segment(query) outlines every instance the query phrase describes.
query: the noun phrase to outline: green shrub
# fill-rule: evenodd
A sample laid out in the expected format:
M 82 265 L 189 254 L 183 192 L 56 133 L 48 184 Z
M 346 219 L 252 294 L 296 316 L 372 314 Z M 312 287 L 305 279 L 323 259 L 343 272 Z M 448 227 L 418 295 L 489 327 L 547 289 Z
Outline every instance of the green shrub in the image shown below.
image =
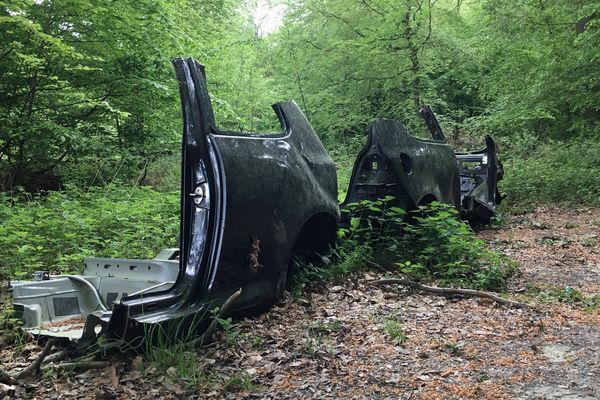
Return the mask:
M 386 265 L 395 265 L 400 272 L 415 280 L 438 281 L 445 285 L 498 290 L 504 287 L 507 279 L 515 270 L 516 264 L 494 251 L 487 249 L 484 242 L 477 238 L 469 226 L 458 219 L 457 210 L 453 207 L 444 203 L 434 202 L 411 213 L 408 219 L 404 210 L 389 205 L 393 198 L 390 196 L 376 201 L 365 200 L 349 206 L 347 210 L 353 216 L 350 220 L 350 226 L 340 231 L 342 238 L 335 253 L 339 256 L 335 266 L 358 262 L 363 266 L 367 258 Z M 343 254 L 351 254 L 367 245 L 371 252 L 360 259 L 351 259 Z M 343 270 L 352 271 L 351 267 L 347 266 Z
M 505 286 L 506 280 L 514 271 L 516 265 L 498 252 L 487 249 L 483 240 L 478 239 L 467 223 L 459 220 L 456 209 L 446 204 L 434 202 L 427 206 L 421 207 L 414 218 L 415 224 L 405 224 L 402 236 L 396 240 L 406 260 L 397 264 L 402 272 L 415 279 L 436 280 L 444 284 L 465 287 L 473 287 L 485 289 L 499 290 Z
M 72 186 L 62 192 L 50 192 L 46 195 L 25 196 L 19 199 L 0 194 L 0 270 L 3 277 L 28 278 L 31 272 L 43 269 L 58 273 L 80 272 L 83 265 L 82 260 L 85 256 L 140 258 L 151 258 L 163 248 L 177 246 L 179 223 L 179 196 L 178 192 L 160 193 L 146 187 L 120 187 L 111 185 L 106 187 L 83 190 Z
M 559 203 L 564 202 L 573 204 L 598 205 L 600 197 L 600 145 L 598 141 L 587 140 L 567 143 L 551 142 L 540 145 L 524 154 L 517 154 L 505 162 L 505 177 L 500 183 L 501 188 L 508 196 L 508 203 L 521 206 L 539 203 Z

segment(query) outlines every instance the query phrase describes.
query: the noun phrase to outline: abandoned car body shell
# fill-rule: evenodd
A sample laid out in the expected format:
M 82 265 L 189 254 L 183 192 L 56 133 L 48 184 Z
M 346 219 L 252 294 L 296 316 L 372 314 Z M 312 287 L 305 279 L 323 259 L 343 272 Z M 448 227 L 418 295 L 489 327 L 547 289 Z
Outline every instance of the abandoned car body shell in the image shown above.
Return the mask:
M 466 152 L 455 152 L 460 178 L 460 194 L 461 200 L 460 204 L 461 218 L 468 221 L 473 225 L 488 224 L 496 212 L 497 206 L 501 203 L 502 197 L 497 187 L 497 182 L 503 178 L 503 167 L 496 154 L 496 146 L 492 138 L 488 135 L 485 139 L 486 148 L 480 151 Z M 419 111 L 427 125 L 434 140 L 445 143 L 445 136 L 433 112 L 429 107 L 425 106 Z
M 26 321 L 41 321 L 40 303 L 44 303 L 52 309 L 50 313 L 44 313 L 46 326 L 60 325 L 60 321 L 81 316 L 84 311 L 97 310 L 87 316 L 83 336 L 95 335 L 100 331 L 119 338 L 131 338 L 144 334 L 149 324 L 193 318 L 220 304 L 239 288 L 243 288 L 242 295 L 231 308 L 233 312 L 273 302 L 283 291 L 290 257 L 296 244 L 327 247 L 334 241 L 340 214 L 337 199 L 337 182 L 335 166 L 308 121 L 295 102 L 278 103 L 273 107 L 283 129 L 280 135 L 234 135 L 220 132 L 215 124 L 202 65 L 191 59 L 176 59 L 174 64 L 180 89 L 184 126 L 182 153 L 181 218 L 179 262 L 159 262 L 163 268 L 169 267 L 177 273 L 163 277 L 174 282 L 168 287 L 152 287 L 161 283 L 158 276 L 153 276 L 156 259 L 134 269 L 130 260 L 114 260 L 96 259 L 86 260 L 85 274 L 96 272 L 121 280 L 122 288 L 108 310 L 103 310 L 102 302 L 110 304 L 107 291 L 93 285 L 102 283 L 93 276 L 80 276 L 88 285 L 65 278 L 68 284 L 63 291 L 49 289 L 58 283 L 53 279 L 25 283 L 12 282 L 15 308 Z M 134 292 L 125 288 L 137 279 L 146 283 L 147 291 L 122 297 L 122 292 Z M 54 304 L 71 303 L 67 314 Z M 30 293 L 34 286 L 37 296 Z
M 345 202 L 337 204 L 337 180 L 335 166 L 310 124 L 295 102 L 276 103 L 273 107 L 283 129 L 279 135 L 236 134 L 219 131 L 216 126 L 203 67 L 193 59 L 177 59 L 173 61 L 179 85 L 183 116 L 180 235 L 180 248 L 163 250 L 154 260 L 85 258 L 83 275 L 57 276 L 41 274 L 32 282 L 11 282 L 15 312 L 25 321 L 24 328 L 35 334 L 92 340 L 101 335 L 128 340 L 145 335 L 155 327 L 167 323 L 199 323 L 198 328 L 205 326 L 210 316 L 209 310 L 221 304 L 241 287 L 243 292 L 229 311 L 235 314 L 273 303 L 283 293 L 292 254 L 325 253 L 335 240 L 341 209 L 356 201 L 392 196 L 398 206 L 408 210 L 437 199 L 463 209 L 463 214 L 486 218 L 486 210 L 494 210 L 499 198 L 495 187 L 499 170 L 493 143 L 489 138 L 487 149 L 480 152 L 455 154 L 447 143 L 431 109 L 425 118 L 435 140 L 424 140 L 412 137 L 399 121 L 380 119 L 369 124 L 367 144 L 357 156 Z M 466 163 L 472 159 L 480 164 L 470 169 Z
M 349 204 L 362 200 L 374 200 L 388 196 L 394 196 L 394 205 L 409 210 L 435 200 L 451 204 L 458 208 L 460 204 L 460 194 L 458 185 L 459 173 L 452 148 L 446 144 L 441 142 L 424 140 L 411 136 L 403 124 L 393 120 L 379 119 L 369 124 L 367 145 L 360 152 L 355 163 L 346 199 L 341 206 L 343 208 Z
M 283 292 L 288 265 L 294 246 L 303 230 L 311 230 L 312 240 L 321 239 L 326 245 L 334 239 L 339 215 L 335 166 L 308 121 L 295 102 L 278 103 L 274 107 L 283 131 L 280 136 L 234 135 L 221 133 L 216 127 L 202 66 L 192 59 L 174 60 L 180 90 L 184 123 L 181 200 L 180 275 L 171 290 L 141 297 L 127 298 L 114 305 L 109 328 L 114 335 L 127 337 L 132 323 L 154 323 L 202 313 L 209 304 L 220 304 L 239 288 L 243 288 L 242 295 L 233 308 L 238 310 L 272 302 Z
M 491 137 L 485 137 L 486 149 L 479 151 L 462 153 L 454 151 L 446 142 L 445 136 L 432 110 L 426 106 L 419 110 L 434 140 L 423 140 L 410 135 L 406 127 L 399 121 L 380 119 L 369 124 L 367 144 L 359 153 L 352 172 L 350 183 L 345 201 L 341 205 L 342 210 L 353 203 L 363 200 L 374 200 L 390 196 L 394 197 L 393 204 L 406 210 L 411 210 L 433 201 L 438 201 L 453 205 L 460 211 L 461 217 L 473 224 L 487 224 L 495 213 L 502 198 L 497 188 L 497 183 L 503 176 L 502 165 L 497 158 L 495 145 Z

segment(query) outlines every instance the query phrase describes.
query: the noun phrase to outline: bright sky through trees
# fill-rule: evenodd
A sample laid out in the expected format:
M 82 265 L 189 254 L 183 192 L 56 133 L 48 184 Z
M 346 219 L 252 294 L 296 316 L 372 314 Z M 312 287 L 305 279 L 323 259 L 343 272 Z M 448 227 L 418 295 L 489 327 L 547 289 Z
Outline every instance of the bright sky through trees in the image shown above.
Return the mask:
M 282 24 L 286 8 L 284 4 L 274 4 L 267 0 L 258 0 L 253 15 L 253 21 L 258 30 L 260 36 L 263 37 L 275 32 Z

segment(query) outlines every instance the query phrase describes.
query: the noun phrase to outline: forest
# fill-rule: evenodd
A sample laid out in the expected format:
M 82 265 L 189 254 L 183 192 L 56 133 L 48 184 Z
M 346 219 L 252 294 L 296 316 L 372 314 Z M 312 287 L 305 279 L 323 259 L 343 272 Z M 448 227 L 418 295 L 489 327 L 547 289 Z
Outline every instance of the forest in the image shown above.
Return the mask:
M 501 187 L 509 209 L 526 209 L 536 203 L 596 204 L 600 190 L 598 135 L 600 131 L 598 4 L 593 1 L 520 1 L 506 4 L 493 1 L 319 1 L 267 2 L 226 0 L 192 1 L 93 2 L 71 1 L 14 1 L 1 3 L 0 96 L 0 215 L 3 221 L 1 254 L 11 269 L 27 264 L 50 263 L 50 267 L 74 267 L 70 259 L 76 253 L 136 256 L 156 250 L 156 245 L 124 229 L 122 237 L 113 237 L 108 246 L 85 243 L 109 228 L 98 226 L 99 221 L 134 220 L 152 230 L 170 226 L 164 240 L 172 236 L 177 197 L 172 193 L 179 188 L 181 114 L 171 58 L 191 55 L 205 64 L 218 125 L 233 131 L 266 132 L 279 128 L 270 106 L 277 101 L 296 99 L 338 166 L 340 193 L 345 192 L 355 155 L 365 142 L 367 123 L 378 117 L 402 120 L 416 136 L 425 134 L 417 111 L 424 103 L 432 107 L 456 149 L 477 149 L 486 133 L 496 138 L 507 173 Z M 81 247 L 62 243 L 46 246 L 57 226 L 82 239 Z M 263 7 L 279 17 L 277 29 L 265 33 L 257 11 Z M 105 211 L 102 205 L 122 203 L 135 205 Z M 79 213 L 86 214 L 85 223 L 73 225 L 69 218 L 81 219 Z M 18 261 L 12 253 L 15 244 L 21 250 Z M 73 212 L 56 213 L 64 206 Z M 149 190 L 168 194 L 155 197 Z
M 205 66 L 217 126 L 231 132 L 276 133 L 280 126 L 271 104 L 295 99 L 337 166 L 338 198 L 343 201 L 356 155 L 365 144 L 368 123 L 377 118 L 399 119 L 419 138 L 430 135 L 417 111 L 426 104 L 434 110 L 450 144 L 458 151 L 479 150 L 486 135 L 494 136 L 505 173 L 498 186 L 505 198 L 490 228 L 478 233 L 454 218 L 454 212 L 439 204 L 427 210 L 434 216 L 413 227 L 402 225 L 408 236 L 374 238 L 372 232 L 358 231 L 334 250 L 332 269 L 312 266 L 296 278 L 292 303 L 257 323 L 265 327 L 303 318 L 304 307 L 326 308 L 329 298 L 365 297 L 372 290 L 383 298 L 385 290 L 363 287 L 352 296 L 349 282 L 392 270 L 421 283 L 495 291 L 524 301 L 554 307 L 551 316 L 524 316 L 511 309 L 488 314 L 490 305 L 444 300 L 438 322 L 451 327 L 453 315 L 470 330 L 479 328 L 464 315 L 471 311 L 491 320 L 498 335 L 513 335 L 502 321 L 537 329 L 546 341 L 569 317 L 582 325 L 580 347 L 561 353 L 562 360 L 572 356 L 578 370 L 596 371 L 594 376 L 578 380 L 559 368 L 556 373 L 576 380 L 581 400 L 598 395 L 598 361 L 576 352 L 598 343 L 600 298 L 598 245 L 600 230 L 600 2 L 592 0 L 243 0 L 0 0 L 0 280 L 28 279 L 33 272 L 77 273 L 85 256 L 152 259 L 161 249 L 178 246 L 182 123 L 182 112 L 172 59 L 192 56 Z M 327 393 L 293 384 L 295 374 L 273 380 L 285 336 L 280 330 L 267 337 L 256 332 L 253 322 L 237 322 L 215 316 L 222 328 L 220 347 L 242 346 L 252 358 L 235 373 L 226 349 L 194 350 L 169 359 L 155 349 L 132 362 L 145 365 L 135 378 L 154 385 L 157 374 L 169 376 L 176 388 L 162 385 L 150 396 L 122 383 L 105 392 L 142 398 L 171 392 L 190 397 L 199 388 L 218 397 L 255 393 L 296 398 L 352 395 L 351 384 Z M 467 343 L 455 332 L 437 344 L 448 363 L 439 368 L 428 364 L 424 327 L 395 309 L 388 315 L 368 307 L 357 311 L 371 316 L 353 329 L 380 324 L 379 337 L 389 348 L 406 349 L 412 342 L 417 363 L 410 374 L 396 378 L 396 387 L 410 388 L 418 398 L 511 398 L 516 393 L 533 398 L 558 390 L 531 384 L 544 350 L 520 359 L 510 376 L 498 375 L 490 364 L 461 380 L 457 376 L 458 356 L 470 361 L 486 353 L 506 350 Z M 302 369 L 333 366 L 340 337 L 362 342 L 344 329 L 352 315 L 296 327 L 309 339 L 293 344 L 301 355 L 284 362 Z M 1 316 L 6 345 L 18 349 L 2 355 L 1 367 L 23 361 L 32 351 L 20 336 L 3 287 Z M 118 382 L 131 367 L 109 365 L 106 379 Z M 371 379 L 381 392 L 360 392 L 366 398 L 399 394 L 380 385 L 380 376 Z M 11 380 L 1 383 L 0 395 L 26 396 Z M 428 303 L 421 297 L 411 314 L 416 319 Z M 525 338 L 521 347 L 541 346 L 539 337 Z M 561 255 L 551 267 L 537 261 Z M 501 353 L 496 359 L 505 360 L 504 369 L 513 353 Z M 50 394 L 36 387 L 27 390 L 43 397 Z M 315 280 L 324 291 L 311 296 Z M 382 360 L 359 366 L 368 370 Z M 70 382 L 60 390 L 76 390 Z M 369 352 L 385 354 L 378 346 Z

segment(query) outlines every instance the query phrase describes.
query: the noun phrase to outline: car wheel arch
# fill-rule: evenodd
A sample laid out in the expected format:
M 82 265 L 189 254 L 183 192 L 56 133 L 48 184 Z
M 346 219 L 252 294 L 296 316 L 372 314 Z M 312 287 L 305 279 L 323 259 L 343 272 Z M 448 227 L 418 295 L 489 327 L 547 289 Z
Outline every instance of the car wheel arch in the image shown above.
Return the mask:
M 426 206 L 434 202 L 438 201 L 438 200 L 435 195 L 431 194 L 426 194 L 418 201 L 417 206 L 417 207 Z
M 282 289 L 290 285 L 289 279 L 295 271 L 293 260 L 296 255 L 307 259 L 311 257 L 324 256 L 334 244 L 337 236 L 338 222 L 338 218 L 329 212 L 324 211 L 314 213 L 307 217 L 294 237 L 294 240 L 290 242 L 289 256 L 285 271 L 283 271 L 279 284 Z

